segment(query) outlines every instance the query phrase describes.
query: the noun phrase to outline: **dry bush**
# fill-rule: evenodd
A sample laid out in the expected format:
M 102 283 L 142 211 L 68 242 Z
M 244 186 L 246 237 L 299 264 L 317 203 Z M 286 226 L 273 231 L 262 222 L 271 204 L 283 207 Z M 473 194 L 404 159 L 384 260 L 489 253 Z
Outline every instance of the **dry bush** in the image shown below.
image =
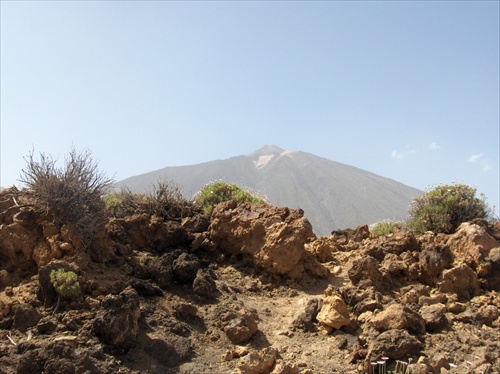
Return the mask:
M 152 191 L 146 194 L 134 193 L 129 188 L 123 188 L 104 197 L 107 210 L 115 217 L 122 218 L 134 214 L 145 213 L 149 215 L 155 215 L 165 220 L 178 220 L 184 217 L 191 216 L 201 210 L 183 197 L 180 186 L 172 181 L 164 180 L 158 180 L 152 187 Z
M 109 194 L 103 197 L 105 204 L 107 209 L 113 217 L 119 218 L 123 218 L 137 213 L 141 213 L 145 212 L 145 207 L 147 207 L 146 198 L 145 194 L 134 193 L 128 188 L 121 188 L 120 190 Z
M 158 180 L 153 186 L 153 190 L 146 195 L 147 211 L 148 214 L 160 216 L 164 219 L 180 219 L 184 217 L 191 216 L 195 213 L 195 209 L 194 205 L 183 197 L 180 186 L 172 181 L 164 180 Z
M 108 216 L 102 197 L 109 189 L 113 181 L 98 170 L 98 164 L 94 162 L 89 151 L 78 152 L 73 148 L 67 157 L 63 168 L 59 168 L 52 156 L 41 153 L 38 160 L 33 151 L 25 159 L 28 165 L 22 170 L 20 181 L 25 184 L 24 192 L 32 202 L 34 206 L 53 218 L 54 222 L 73 226 L 83 245 L 87 246 L 94 239 L 95 235 L 102 227 L 107 220 Z

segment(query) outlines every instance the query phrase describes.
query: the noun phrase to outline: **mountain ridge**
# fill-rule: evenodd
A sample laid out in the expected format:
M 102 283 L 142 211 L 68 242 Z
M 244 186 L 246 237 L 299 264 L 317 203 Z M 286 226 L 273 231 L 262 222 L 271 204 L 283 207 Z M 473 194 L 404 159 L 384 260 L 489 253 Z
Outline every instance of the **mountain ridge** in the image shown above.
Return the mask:
M 172 180 L 182 186 L 184 197 L 189 198 L 211 181 L 222 180 L 228 183 L 242 184 L 258 191 L 269 198 L 270 202 L 275 205 L 303 209 L 306 217 L 310 220 L 317 235 L 326 235 L 333 230 L 373 223 L 385 219 L 402 220 L 406 219 L 407 209 L 412 199 L 422 194 L 422 191 L 396 181 L 356 167 L 336 162 L 307 152 L 285 150 L 275 145 L 266 145 L 247 155 L 234 156 L 227 159 L 210 161 L 194 165 L 167 167 L 125 179 L 117 183 L 116 187 L 126 187 L 135 192 L 145 192 L 152 188 L 155 181 L 162 179 Z

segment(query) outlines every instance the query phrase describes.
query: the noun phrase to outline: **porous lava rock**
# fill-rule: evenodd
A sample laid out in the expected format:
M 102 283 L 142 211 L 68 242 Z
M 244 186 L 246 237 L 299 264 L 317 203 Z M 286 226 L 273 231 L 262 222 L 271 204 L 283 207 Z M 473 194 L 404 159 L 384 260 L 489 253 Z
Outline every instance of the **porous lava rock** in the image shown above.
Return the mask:
M 254 313 L 246 308 L 240 308 L 233 311 L 228 311 L 221 316 L 221 320 L 225 334 L 233 344 L 246 344 L 258 330 L 258 327 Z
M 201 269 L 199 269 L 195 278 L 193 282 L 193 292 L 197 295 L 207 299 L 213 298 L 217 292 L 217 286 L 213 276 L 212 272 Z
M 425 331 L 425 322 L 421 316 L 406 306 L 398 303 L 393 303 L 384 310 L 374 316 L 370 322 L 377 330 L 381 332 L 394 329 L 403 329 L 415 334 L 423 334 Z
M 117 295 L 107 295 L 101 303 L 101 307 L 93 323 L 93 329 L 95 334 L 105 343 L 120 350 L 126 350 L 135 346 L 138 336 L 139 330 L 139 326 L 138 322 L 140 314 L 140 307 L 138 294 L 132 287 L 128 287 Z
M 444 312 L 445 312 L 445 305 L 438 303 L 437 304 L 425 305 L 420 309 L 419 313 L 425 322 L 426 330 L 432 332 L 440 331 L 448 327 L 450 323 Z
M 340 293 L 332 287 L 328 287 L 325 291 L 325 297 L 322 304 L 321 308 L 316 317 L 319 323 L 320 323 L 328 328 L 335 329 L 339 329 L 350 324 L 349 311 L 348 313 L 347 307 Z
M 457 295 L 459 301 L 467 301 L 469 300 L 478 294 L 480 289 L 477 275 L 471 268 L 464 263 L 447 270 L 443 271 L 442 280 L 439 284 L 439 290 L 444 293 L 452 293 Z
M 260 267 L 271 273 L 280 275 L 288 273 L 294 277 L 300 276 L 303 266 L 300 262 L 306 253 L 304 246 L 314 235 L 311 224 L 303 215 L 302 210 L 260 205 L 255 205 L 247 203 L 238 204 L 234 201 L 228 201 L 217 205 L 212 213 L 209 230 L 211 240 L 224 252 L 234 255 L 242 254 L 251 256 L 256 266 Z M 301 271 L 296 271 L 297 267 Z
M 384 283 L 383 276 L 379 269 L 379 263 L 374 257 L 370 256 L 363 256 L 353 262 L 352 266 L 348 270 L 348 274 L 349 278 L 353 284 L 361 288 L 365 288 L 373 286 L 375 289 L 380 290 L 384 288 Z
M 239 373 L 244 374 L 265 374 L 270 373 L 274 366 L 277 358 L 280 357 L 277 349 L 273 347 L 268 347 L 258 351 L 252 350 L 249 354 L 245 356 L 243 360 L 238 364 Z
M 368 347 L 367 358 L 371 361 L 376 361 L 383 357 L 387 357 L 395 360 L 417 355 L 423 344 L 415 337 L 409 334 L 406 330 L 398 329 L 392 329 L 383 332 L 374 339 L 371 340 Z
M 455 234 L 450 236 L 447 243 L 454 255 L 456 263 L 464 263 L 474 269 L 489 256 L 490 250 L 500 245 L 495 238 L 489 235 L 485 227 L 470 222 L 466 222 L 461 224 Z

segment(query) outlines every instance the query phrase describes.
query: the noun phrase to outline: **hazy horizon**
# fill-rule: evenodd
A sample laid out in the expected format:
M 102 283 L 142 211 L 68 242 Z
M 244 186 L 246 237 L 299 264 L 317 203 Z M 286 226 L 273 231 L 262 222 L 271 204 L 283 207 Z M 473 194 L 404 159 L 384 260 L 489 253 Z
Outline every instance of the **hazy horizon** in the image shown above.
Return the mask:
M 421 190 L 435 184 L 461 182 L 475 187 L 500 214 L 500 107 L 499 2 L 47 2 L 1 1 L 0 186 L 16 184 L 29 151 L 46 152 L 62 161 L 73 145 L 78 150 L 88 149 L 104 171 L 119 180 L 170 166 L 186 166 L 250 153 L 267 144 L 275 144 L 287 150 L 302 151 L 377 174 Z

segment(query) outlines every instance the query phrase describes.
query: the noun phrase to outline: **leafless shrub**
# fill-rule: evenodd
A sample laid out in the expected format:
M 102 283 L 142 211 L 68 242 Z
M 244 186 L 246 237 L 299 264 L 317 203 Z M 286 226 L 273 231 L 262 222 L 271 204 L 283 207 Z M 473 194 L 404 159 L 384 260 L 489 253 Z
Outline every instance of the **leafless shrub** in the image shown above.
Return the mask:
M 96 233 L 106 221 L 108 217 L 104 202 L 101 198 L 111 186 L 113 180 L 105 176 L 105 174 L 98 170 L 98 164 L 94 162 L 89 151 L 78 152 L 73 148 L 67 157 L 63 168 L 56 167 L 57 161 L 50 156 L 40 152 L 39 159 L 35 159 L 34 150 L 25 158 L 27 165 L 22 171 L 20 180 L 25 186 L 25 192 L 32 202 L 34 206 L 53 218 L 55 222 L 72 225 L 84 246 L 88 245 L 93 240 Z
M 146 195 L 147 208 L 147 212 L 161 217 L 164 219 L 179 219 L 187 216 L 191 216 L 194 212 L 194 208 L 193 204 L 185 199 L 182 194 L 180 186 L 174 182 L 166 180 L 158 180 L 153 186 L 153 191 Z
M 142 213 L 158 216 L 165 220 L 178 220 L 196 213 L 201 213 L 201 208 L 196 206 L 191 202 L 186 200 L 182 194 L 180 186 L 173 181 L 165 180 L 158 180 L 152 187 L 151 191 L 145 194 L 139 193 L 134 193 L 128 188 L 122 188 L 103 197 L 107 210 L 115 217 L 122 218 L 133 214 Z
M 123 218 L 137 213 L 144 213 L 147 207 L 146 196 L 143 194 L 138 193 L 134 193 L 128 188 L 121 188 L 120 190 L 116 191 L 105 196 L 103 198 L 107 209 L 113 217 L 119 218 Z

